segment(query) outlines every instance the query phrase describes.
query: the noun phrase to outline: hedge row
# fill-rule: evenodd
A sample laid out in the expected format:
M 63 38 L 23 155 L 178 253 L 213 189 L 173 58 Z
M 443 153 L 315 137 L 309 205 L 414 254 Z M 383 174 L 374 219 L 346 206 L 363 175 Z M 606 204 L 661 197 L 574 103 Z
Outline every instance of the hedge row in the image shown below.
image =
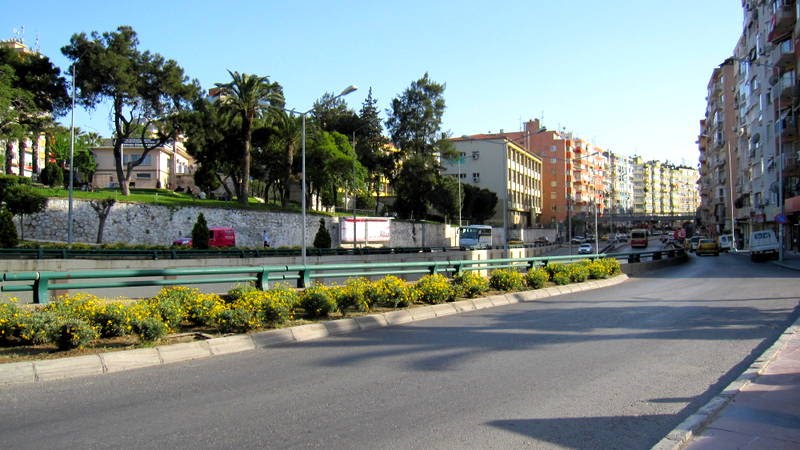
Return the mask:
M 90 294 L 77 294 L 60 298 L 40 308 L 22 308 L 13 303 L 0 303 L 0 345 L 11 346 L 54 344 L 62 351 L 82 347 L 97 339 L 137 334 L 141 341 L 151 343 L 184 328 L 203 328 L 225 333 L 240 333 L 256 329 L 278 327 L 298 316 L 310 319 L 325 318 L 336 312 L 344 315 L 352 311 L 368 311 L 376 306 L 396 308 L 407 307 L 414 303 L 432 304 L 450 302 L 459 297 L 474 298 L 491 289 L 506 291 L 543 288 L 548 282 L 564 284 L 608 277 L 620 273 L 620 263 L 613 258 L 567 264 L 551 264 L 531 269 L 525 274 L 511 269 L 493 270 L 488 279 L 470 271 L 455 275 L 451 280 L 440 274 L 426 275 L 415 283 L 408 283 L 392 275 L 373 281 L 363 278 L 348 279 L 343 285 L 328 285 L 316 284 L 301 291 L 280 284 L 267 291 L 261 291 L 251 286 L 241 286 L 230 291 L 225 297 L 215 294 L 205 294 L 194 288 L 180 287 L 163 288 L 155 297 L 128 304 L 117 301 L 107 301 Z

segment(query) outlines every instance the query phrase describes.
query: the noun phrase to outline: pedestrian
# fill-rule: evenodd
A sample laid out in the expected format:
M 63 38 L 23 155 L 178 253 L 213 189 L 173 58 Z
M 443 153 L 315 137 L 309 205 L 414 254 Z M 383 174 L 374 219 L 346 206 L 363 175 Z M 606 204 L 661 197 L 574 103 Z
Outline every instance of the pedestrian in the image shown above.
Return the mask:
M 268 233 L 267 230 L 264 230 L 263 233 L 263 246 L 266 248 L 271 247 L 271 241 Z

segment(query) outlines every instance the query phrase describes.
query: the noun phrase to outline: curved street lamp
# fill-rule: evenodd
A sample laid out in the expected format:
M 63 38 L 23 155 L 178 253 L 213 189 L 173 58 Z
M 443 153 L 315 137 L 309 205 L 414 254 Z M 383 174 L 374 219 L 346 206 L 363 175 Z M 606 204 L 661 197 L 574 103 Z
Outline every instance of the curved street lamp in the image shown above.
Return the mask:
M 307 243 L 306 222 L 306 212 L 307 208 L 306 203 L 306 117 L 313 109 L 300 113 L 301 119 L 302 150 L 301 151 L 301 207 L 302 224 L 301 228 L 302 232 L 301 251 L 302 266 L 306 266 L 307 262 L 306 241 Z M 354 85 L 349 85 L 337 95 L 328 100 L 328 103 L 353 92 L 359 89 Z M 283 109 L 288 112 L 298 113 L 295 109 Z

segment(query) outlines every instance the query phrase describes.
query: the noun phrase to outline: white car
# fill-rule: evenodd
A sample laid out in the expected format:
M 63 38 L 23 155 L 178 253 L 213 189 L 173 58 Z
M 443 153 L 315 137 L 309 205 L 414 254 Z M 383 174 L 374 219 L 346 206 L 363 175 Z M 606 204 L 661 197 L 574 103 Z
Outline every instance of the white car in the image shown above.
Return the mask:
M 590 254 L 594 253 L 593 245 L 589 243 L 584 243 L 583 245 L 582 243 L 578 249 L 578 253 L 581 254 Z

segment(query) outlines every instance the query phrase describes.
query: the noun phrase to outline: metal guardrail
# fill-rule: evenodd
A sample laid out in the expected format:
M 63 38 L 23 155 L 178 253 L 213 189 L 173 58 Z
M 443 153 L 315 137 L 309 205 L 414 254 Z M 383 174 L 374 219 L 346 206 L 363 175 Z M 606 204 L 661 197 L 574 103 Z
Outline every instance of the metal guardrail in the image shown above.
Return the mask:
M 0 248 L 0 259 L 131 259 L 154 260 L 213 258 L 252 258 L 282 256 L 300 256 L 300 248 L 268 248 L 262 249 L 234 248 L 190 249 L 180 248 L 158 249 L 147 249 L 53 248 L 38 247 L 40 248 L 14 248 L 10 249 Z M 325 249 L 313 248 L 307 248 L 307 255 L 314 256 L 343 255 L 395 254 L 440 252 L 458 249 L 445 247 L 396 247 L 392 248 L 358 248 L 354 249 L 340 248 Z
M 297 287 L 302 288 L 311 284 L 312 280 L 364 276 L 400 275 L 441 273 L 453 274 L 471 270 L 489 270 L 501 268 L 513 268 L 524 269 L 546 265 L 551 262 L 562 262 L 609 257 L 635 262 L 673 257 L 683 254 L 683 250 L 657 250 L 646 252 L 581 255 L 551 256 L 478 260 L 444 260 L 409 262 L 357 263 L 306 265 L 274 265 L 230 267 L 103 270 L 7 272 L 2 275 L 1 292 L 32 292 L 33 303 L 48 303 L 51 291 L 62 290 L 84 290 L 146 286 L 193 285 L 213 283 L 234 283 L 253 282 L 257 288 L 264 290 L 269 288 L 269 282 L 295 280 Z

